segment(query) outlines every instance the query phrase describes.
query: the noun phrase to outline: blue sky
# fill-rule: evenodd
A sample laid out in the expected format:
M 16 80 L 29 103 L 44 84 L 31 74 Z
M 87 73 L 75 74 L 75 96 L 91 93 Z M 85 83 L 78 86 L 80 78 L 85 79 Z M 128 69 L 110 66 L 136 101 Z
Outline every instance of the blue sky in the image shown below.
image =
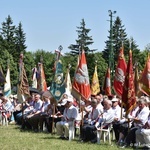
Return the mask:
M 75 44 L 75 40 L 77 39 L 77 31 L 76 33 L 77 26 L 80 26 L 80 21 L 84 18 L 86 24 L 86 28 L 92 29 L 91 30 L 88 35 L 93 37 L 94 44 L 89 47 L 92 49 L 98 49 L 98 51 L 103 50 L 105 46 L 105 42 L 109 34 L 108 32 L 110 25 L 108 20 L 110 20 L 108 10 L 117 11 L 113 19 L 117 16 L 121 17 L 122 23 L 126 29 L 126 33 L 128 34 L 128 38 L 133 37 L 140 49 L 143 50 L 148 43 L 150 43 L 150 10 L 149 8 L 150 4 L 150 0 L 113 0 L 23 0 L 1 0 L 0 5 L 0 24 L 10 15 L 13 20 L 14 25 L 18 26 L 19 22 L 21 22 L 23 26 L 23 29 L 26 34 L 26 43 L 28 51 L 36 51 L 37 49 L 41 49 L 52 52 L 56 49 L 61 45 L 64 47 L 62 53 L 69 52 L 68 46 L 71 44 Z

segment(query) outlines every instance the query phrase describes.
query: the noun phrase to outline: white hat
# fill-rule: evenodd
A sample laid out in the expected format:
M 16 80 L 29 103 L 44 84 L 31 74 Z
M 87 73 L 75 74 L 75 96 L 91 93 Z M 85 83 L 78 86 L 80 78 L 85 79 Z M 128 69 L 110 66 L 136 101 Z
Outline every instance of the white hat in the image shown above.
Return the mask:
M 68 96 L 67 102 L 73 102 L 73 98 L 69 97 Z
M 114 102 L 118 102 L 118 98 L 115 97 L 110 101 Z
M 63 106 L 67 103 L 67 99 L 63 99 L 61 103 L 62 107 Z
M 12 97 L 16 99 L 17 99 L 17 94 Z

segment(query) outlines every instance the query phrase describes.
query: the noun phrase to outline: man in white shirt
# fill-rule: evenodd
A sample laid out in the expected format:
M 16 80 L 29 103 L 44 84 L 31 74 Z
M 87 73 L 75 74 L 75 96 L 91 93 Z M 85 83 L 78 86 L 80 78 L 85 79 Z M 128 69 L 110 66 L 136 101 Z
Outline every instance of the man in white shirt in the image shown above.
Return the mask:
M 119 139 L 120 127 L 120 121 L 122 113 L 121 112 L 122 110 L 120 106 L 119 105 L 119 99 L 116 97 L 115 97 L 111 100 L 112 102 L 112 109 L 114 113 L 113 128 L 115 135 L 116 141 L 120 140 Z
M 38 115 L 41 111 L 43 103 L 43 100 L 42 102 L 40 94 L 35 94 L 34 97 L 34 101 L 33 110 L 29 113 L 31 114 L 28 114 L 25 118 L 26 122 L 30 124 L 33 129 L 33 130 L 37 132 L 38 130 L 37 124 L 36 126 L 33 122 L 34 118 L 34 117 L 38 116 Z
M 112 103 L 109 99 L 105 99 L 103 103 L 104 105 L 104 110 L 103 111 L 99 116 L 95 125 L 96 129 L 98 130 L 100 128 L 108 128 L 108 125 L 112 123 L 114 119 L 114 114 L 112 108 Z M 97 137 L 96 137 L 92 140 L 91 141 L 92 143 L 96 143 L 97 141 Z
M 62 118 L 62 120 L 56 123 L 56 126 L 57 134 L 61 136 L 59 137 L 62 139 L 70 139 L 68 138 L 69 136 L 69 126 L 73 126 L 74 122 L 77 117 L 78 113 L 77 109 L 74 105 L 73 107 L 73 98 L 69 97 L 65 99 L 64 98 L 63 102 L 66 101 L 64 112 Z
M 125 142 L 124 146 L 121 148 L 125 148 L 131 145 L 129 144 L 132 144 L 134 146 L 136 146 L 136 138 L 135 134 L 136 130 L 140 129 L 140 127 L 141 129 L 143 125 L 148 121 L 149 111 L 148 107 L 146 105 L 145 97 L 141 97 L 138 102 L 139 109 L 136 114 L 135 117 L 134 119 L 133 117 L 133 127 L 131 127 L 131 128 L 124 142 Z
M 92 99 L 91 102 L 92 109 L 90 111 L 87 118 L 84 119 L 84 123 L 81 129 L 81 136 L 80 134 L 81 138 L 81 141 L 84 142 L 90 141 L 94 139 L 95 137 L 95 135 L 93 131 L 94 131 L 96 130 L 95 125 L 96 122 L 100 113 L 99 109 L 97 107 L 97 101 L 96 99 Z
M 96 126 L 97 129 L 100 127 L 104 128 L 108 126 L 109 124 L 113 122 L 114 118 L 114 113 L 112 107 L 112 103 L 109 99 L 105 99 L 104 102 L 104 110 L 102 114 L 100 115 L 98 120 L 95 126 Z

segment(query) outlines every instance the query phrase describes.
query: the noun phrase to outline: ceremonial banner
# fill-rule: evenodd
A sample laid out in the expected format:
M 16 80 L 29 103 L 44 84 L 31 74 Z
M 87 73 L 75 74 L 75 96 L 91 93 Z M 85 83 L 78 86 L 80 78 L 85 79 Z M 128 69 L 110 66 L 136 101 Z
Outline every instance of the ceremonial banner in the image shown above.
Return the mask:
M 26 97 L 30 96 L 29 87 L 28 79 L 26 75 L 26 72 L 24 67 L 23 58 L 23 54 L 20 55 L 19 70 L 19 81 L 17 87 L 17 95 L 18 99 L 20 102 L 24 102 L 26 98 Z
M 144 69 L 141 75 L 141 77 L 139 81 L 140 83 L 140 87 L 142 92 L 147 95 L 150 96 L 150 55 L 149 55 L 146 61 Z
M 81 98 L 81 96 L 79 92 L 77 92 L 72 86 L 72 92 L 71 93 L 75 99 L 76 98 L 78 100 L 82 99 Z M 77 62 L 75 71 L 74 75 L 74 77 L 76 73 L 78 68 L 81 55 L 80 53 L 77 58 Z M 75 79 L 76 78 L 73 78 L 73 84 Z
M 100 92 L 100 88 L 98 76 L 97 71 L 97 65 L 95 65 L 95 68 L 92 80 L 91 87 L 91 95 L 96 95 Z
M 32 88 L 38 89 L 37 88 L 37 68 L 35 66 L 32 70 Z
M 6 77 L 6 81 L 4 85 L 4 94 L 7 98 L 8 97 L 11 95 L 11 87 L 10 74 L 10 70 L 8 65 Z
M 65 88 L 66 92 L 71 94 L 72 90 L 72 85 L 70 77 L 70 65 L 67 69 L 67 71 L 65 79 Z
M 42 63 L 38 63 L 38 67 L 37 80 L 37 89 L 40 91 L 46 91 L 47 89 L 47 85 L 45 77 L 44 69 L 43 68 L 43 64 Z
M 130 49 L 129 54 L 129 58 L 128 62 L 127 67 L 125 78 L 124 87 L 123 85 L 122 101 L 126 111 L 126 117 L 130 112 L 136 105 L 135 89 L 134 84 L 134 74 L 133 70 L 132 57 L 132 52 Z
M 5 81 L 5 77 L 3 73 L 1 65 L 0 66 L 0 84 L 3 84 Z
M 137 62 L 134 66 L 134 82 L 135 90 L 135 94 L 138 98 L 139 97 L 143 94 L 142 93 L 140 86 L 139 77 L 138 65 Z
M 105 76 L 104 84 L 103 88 L 105 95 L 111 95 L 111 85 L 110 72 L 110 68 L 108 68 Z
M 85 54 L 83 49 L 80 57 L 79 64 L 75 73 L 73 85 L 73 89 L 78 92 L 81 96 L 83 98 L 86 100 L 88 100 L 90 98 L 91 94 L 91 92 L 89 80 L 88 70 L 86 60 Z
M 124 52 L 122 46 L 119 53 L 118 60 L 117 67 L 116 67 L 114 80 L 113 87 L 114 85 L 114 90 L 117 96 L 121 98 L 123 90 L 123 87 L 125 79 L 125 75 L 127 67 L 126 62 L 124 56 Z
M 56 66 L 55 74 L 54 76 L 54 80 L 52 82 L 52 86 L 51 84 L 50 90 L 51 94 L 52 94 L 56 101 L 59 101 L 63 93 L 65 93 L 65 85 L 63 73 L 63 66 L 61 60 L 59 60 L 55 62 Z

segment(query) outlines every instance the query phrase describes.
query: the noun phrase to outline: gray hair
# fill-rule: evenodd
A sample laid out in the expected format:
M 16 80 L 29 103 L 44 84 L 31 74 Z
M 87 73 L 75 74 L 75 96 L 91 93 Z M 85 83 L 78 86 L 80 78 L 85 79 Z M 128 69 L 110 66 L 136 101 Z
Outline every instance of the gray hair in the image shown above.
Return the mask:
M 108 103 L 111 107 L 112 105 L 112 101 L 108 99 L 105 99 L 104 102 Z

